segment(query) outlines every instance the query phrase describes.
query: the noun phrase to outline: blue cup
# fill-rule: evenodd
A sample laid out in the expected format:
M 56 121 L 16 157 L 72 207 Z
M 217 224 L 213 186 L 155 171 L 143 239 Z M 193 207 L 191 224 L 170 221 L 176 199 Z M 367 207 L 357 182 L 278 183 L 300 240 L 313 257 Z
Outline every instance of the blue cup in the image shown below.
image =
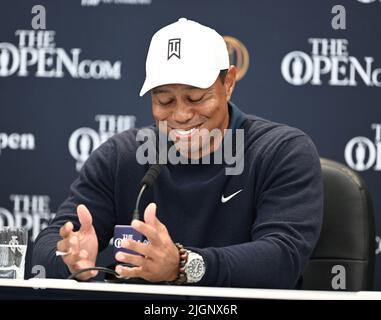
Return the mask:
M 113 251 L 115 256 L 117 252 L 121 251 L 127 253 L 136 255 L 140 255 L 140 254 L 132 250 L 128 249 L 122 247 L 122 241 L 123 239 L 127 239 L 134 240 L 141 243 L 148 244 L 149 242 L 145 236 L 139 232 L 135 230 L 132 226 L 128 225 L 116 225 L 114 228 L 114 232 L 113 245 L 114 249 Z

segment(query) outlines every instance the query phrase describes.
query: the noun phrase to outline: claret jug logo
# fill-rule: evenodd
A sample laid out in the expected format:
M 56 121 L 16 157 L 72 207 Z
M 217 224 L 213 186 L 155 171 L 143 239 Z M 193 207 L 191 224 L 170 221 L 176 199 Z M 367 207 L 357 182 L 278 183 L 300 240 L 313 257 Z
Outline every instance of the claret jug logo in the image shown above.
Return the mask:
M 95 119 L 98 123 L 98 132 L 92 128 L 84 127 L 79 128 L 72 133 L 69 139 L 68 146 L 70 154 L 76 161 L 76 170 L 79 171 L 84 163 L 92 152 L 113 135 L 135 127 L 136 116 L 126 115 L 96 115 Z
M 229 55 L 230 64 L 234 64 L 237 68 L 237 74 L 236 79 L 237 81 L 243 78 L 248 71 L 250 59 L 248 51 L 245 45 L 241 41 L 236 38 L 229 36 L 223 36 L 226 43 Z
M 381 171 L 381 124 L 372 124 L 371 128 L 375 131 L 375 136 L 374 141 L 366 137 L 362 136 L 358 136 L 351 139 L 346 145 L 344 154 L 347 165 L 353 169 L 357 171 L 364 171 L 368 170 L 372 168 L 376 171 Z

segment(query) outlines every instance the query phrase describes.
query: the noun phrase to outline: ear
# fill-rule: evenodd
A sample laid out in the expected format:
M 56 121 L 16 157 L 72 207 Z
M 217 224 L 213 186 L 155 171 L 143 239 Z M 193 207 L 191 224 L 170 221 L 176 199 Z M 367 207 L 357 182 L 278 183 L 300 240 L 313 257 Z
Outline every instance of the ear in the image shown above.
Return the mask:
M 226 75 L 224 84 L 226 95 L 227 101 L 229 101 L 230 100 L 233 93 L 236 81 L 237 68 L 233 65 L 231 65 Z

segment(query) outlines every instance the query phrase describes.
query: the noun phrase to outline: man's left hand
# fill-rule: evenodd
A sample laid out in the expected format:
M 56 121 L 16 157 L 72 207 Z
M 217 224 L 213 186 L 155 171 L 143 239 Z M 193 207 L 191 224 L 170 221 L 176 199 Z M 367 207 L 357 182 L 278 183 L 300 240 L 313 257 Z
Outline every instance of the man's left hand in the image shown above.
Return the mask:
M 124 278 L 141 278 L 151 282 L 168 281 L 173 281 L 178 277 L 179 271 L 179 261 L 180 259 L 178 250 L 171 238 L 165 225 L 159 221 L 156 215 L 156 204 L 150 203 L 147 207 L 144 214 L 144 222 L 138 220 L 134 220 L 131 225 L 135 230 L 146 236 L 150 243 L 146 244 L 131 240 L 123 240 L 122 247 L 136 252 L 142 255 L 135 255 L 122 252 L 118 252 L 115 257 L 117 261 L 134 265 L 136 267 L 124 267 L 120 265 L 116 266 L 116 271 Z

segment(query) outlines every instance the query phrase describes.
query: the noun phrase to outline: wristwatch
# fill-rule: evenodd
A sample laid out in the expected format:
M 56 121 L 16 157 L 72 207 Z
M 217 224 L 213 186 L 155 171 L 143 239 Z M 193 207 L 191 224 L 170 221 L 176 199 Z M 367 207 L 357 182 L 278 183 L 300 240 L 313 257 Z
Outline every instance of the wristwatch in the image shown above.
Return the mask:
M 186 283 L 196 283 L 200 281 L 204 275 L 206 270 L 206 267 L 202 256 L 197 253 L 187 250 L 188 254 L 188 258 L 186 263 L 184 267 L 184 272 L 186 276 Z

